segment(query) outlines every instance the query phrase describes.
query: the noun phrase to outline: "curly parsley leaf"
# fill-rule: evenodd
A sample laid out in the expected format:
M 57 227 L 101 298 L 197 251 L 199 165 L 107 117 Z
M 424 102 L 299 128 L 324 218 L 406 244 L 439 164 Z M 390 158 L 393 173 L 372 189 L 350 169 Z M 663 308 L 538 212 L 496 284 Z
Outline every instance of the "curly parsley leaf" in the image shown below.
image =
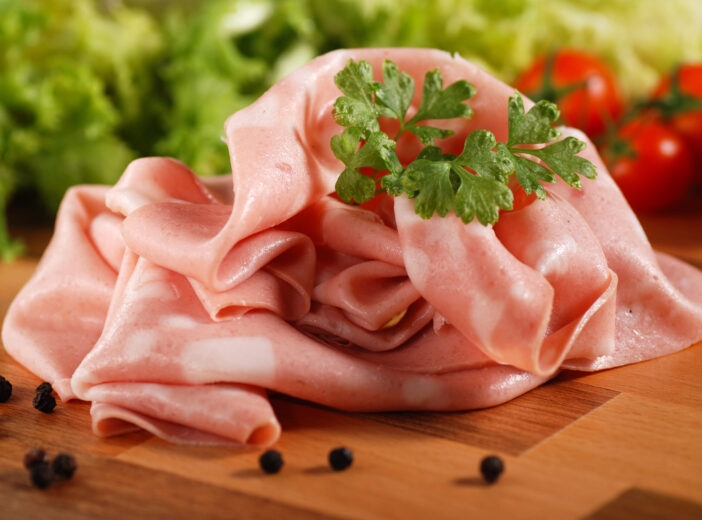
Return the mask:
M 495 179 L 470 174 L 466 172 L 460 175 L 462 182 L 456 193 L 454 201 L 454 212 L 462 219 L 464 223 L 468 223 L 476 217 L 482 225 L 494 224 L 499 218 L 499 209 L 509 210 L 513 209 L 513 195 L 508 186 Z
M 456 155 L 452 154 L 444 153 L 439 146 L 428 145 L 418 154 L 417 159 L 429 159 L 435 161 L 447 160 L 450 161 L 456 159 Z
M 525 114 L 522 96 L 516 92 L 508 101 L 508 119 L 509 135 L 507 143 L 509 147 L 521 145 L 547 143 L 556 140 L 560 135 L 560 131 L 551 125 L 556 122 L 560 114 L 555 104 L 545 100 L 541 100 L 532 107 L 529 112 Z
M 373 72 L 369 63 L 365 61 L 355 62 L 350 59 L 345 68 L 335 75 L 334 79 L 336 86 L 346 95 L 337 99 L 334 105 L 333 116 L 338 124 L 345 127 L 357 127 L 363 130 L 364 138 L 379 129 L 378 119 L 379 114 L 376 108 L 373 97 L 376 85 L 373 79 Z
M 498 180 L 505 183 L 513 170 L 513 166 L 508 152 L 501 148 L 494 150 L 497 145 L 495 137 L 489 130 L 476 130 L 469 135 L 464 144 L 464 148 L 462 152 L 454 161 L 459 165 L 467 167 L 475 171 L 478 175 Z
M 575 155 L 585 149 L 586 144 L 574 137 L 567 137 L 567 138 L 540 149 L 531 150 L 527 153 L 534 156 L 542 160 L 553 172 L 564 180 L 569 185 L 577 189 L 581 189 L 580 179 L 578 173 L 590 179 L 594 179 L 597 174 L 595 167 L 590 161 Z
M 436 69 L 425 74 L 422 99 L 418 111 L 410 121 L 412 123 L 433 119 L 470 118 L 473 112 L 471 108 L 462 102 L 473 96 L 476 92 L 474 86 L 465 80 L 460 80 L 443 89 L 443 79 L 440 71 Z
M 546 196 L 546 192 L 540 181 L 555 183 L 555 178 L 552 172 L 540 164 L 534 161 L 516 154 L 512 154 L 505 144 L 501 142 L 498 145 L 498 149 L 503 150 L 507 155 L 512 163 L 515 175 L 518 181 L 527 195 L 535 193 L 537 197 L 543 200 Z
M 364 175 L 359 171 L 351 168 L 346 168 L 341 174 L 337 180 L 335 187 L 337 193 L 342 200 L 349 204 L 353 203 L 362 204 L 371 200 L 376 195 L 376 182 L 371 178 Z
M 384 84 L 377 83 L 375 89 L 376 99 L 380 105 L 384 108 L 382 115 L 398 119 L 403 122 L 410 105 L 414 96 L 415 88 L 414 80 L 410 75 L 405 72 L 400 72 L 396 64 L 386 59 L 383 63 L 383 78 Z
M 577 155 L 586 145 L 572 136 L 557 142 L 561 132 L 553 125 L 560 115 L 555 105 L 543 100 L 526 112 L 519 92 L 508 100 L 508 138 L 506 142 L 497 142 L 493 133 L 487 130 L 475 130 L 469 134 L 459 155 L 444 153 L 433 141 L 452 135 L 452 131 L 419 124 L 423 121 L 471 116 L 472 110 L 463 102 L 475 94 L 473 86 L 464 81 L 455 82 L 444 89 L 441 74 L 437 69 L 426 74 L 422 97 L 418 111 L 411 119 L 404 121 L 414 96 L 414 80 L 390 61 L 383 63 L 383 83 L 374 82 L 370 64 L 350 61 L 346 68 L 336 76 L 335 81 L 344 94 L 335 104 L 334 117 L 338 123 L 348 127 L 341 135 L 332 138 L 331 145 L 334 155 L 346 165 L 337 182 L 337 192 L 344 202 L 364 203 L 377 194 L 378 174 L 387 170 L 380 183 L 380 189 L 394 196 L 405 195 L 414 200 L 415 212 L 423 218 L 431 218 L 435 213 L 444 218 L 451 210 L 466 223 L 476 219 L 484 225 L 496 223 L 501 210 L 513 209 L 513 194 L 508 184 L 513 173 L 526 193 L 535 193 L 541 200 L 547 196 L 542 182 L 555 182 L 557 176 L 573 187 L 580 188 L 580 175 L 593 179 L 597 173 L 592 163 Z M 401 164 L 395 152 L 396 139 L 405 131 L 411 131 L 426 145 L 415 159 L 406 166 Z M 393 141 L 381 130 L 377 119 L 382 116 L 398 119 L 401 129 Z M 371 168 L 377 172 L 373 177 L 361 173 L 360 168 Z
M 410 198 L 415 199 L 415 211 L 423 218 L 429 218 L 435 213 L 442 217 L 452 210 L 466 223 L 476 218 L 483 224 L 490 224 L 496 222 L 499 216 L 499 209 L 512 209 L 513 194 L 506 184 L 513 167 L 504 150 L 493 150 L 497 144 L 494 135 L 486 130 L 476 130 L 466 138 L 462 153 L 457 156 L 445 154 L 437 146 L 427 146 L 419 155 L 403 172 L 385 176 L 382 180 L 382 187 L 392 194 L 397 195 L 404 193 Z
M 447 138 L 455 133 L 451 130 L 444 129 L 423 125 L 409 125 L 406 129 L 416 135 L 424 145 L 432 145 L 435 139 L 440 139 Z
M 451 172 L 450 163 L 443 161 L 436 162 L 428 159 L 417 159 L 407 167 L 402 178 L 402 188 L 411 198 L 415 198 L 415 212 L 425 219 L 430 218 L 435 212 L 443 217 L 453 209 L 454 190 L 450 177 Z
M 374 88 L 373 73 L 371 65 L 365 61 L 355 62 L 350 59 L 345 68 L 335 75 L 334 81 L 337 86 L 347 97 L 365 102 L 372 109 Z
M 543 100 L 537 103 L 526 114 L 520 94 L 516 93 L 509 99 L 508 110 L 509 135 L 507 145 L 499 147 L 511 153 L 516 177 L 527 194 L 535 192 L 540 199 L 545 198 L 545 190 L 539 181 L 555 182 L 554 174 L 560 177 L 569 185 L 577 189 L 582 189 L 579 174 L 591 179 L 596 178 L 596 169 L 592 163 L 576 155 L 585 149 L 586 144 L 574 137 L 568 137 L 560 141 L 552 142 L 560 137 L 560 131 L 551 125 L 559 118 L 559 111 L 553 103 Z M 547 167 L 523 157 L 521 155 L 531 155 L 541 160 Z M 522 148 L 523 145 L 545 144 L 553 143 L 541 148 Z
M 417 135 L 424 145 L 432 145 L 435 139 L 447 138 L 455 133 L 451 130 L 444 129 L 418 124 L 427 120 L 461 118 L 470 118 L 473 113 L 472 109 L 462 101 L 472 98 L 475 93 L 475 87 L 466 81 L 460 80 L 443 89 L 443 80 L 441 72 L 437 69 L 426 73 L 425 77 L 422 98 L 418 111 L 407 123 L 402 125 L 401 131 L 407 130 Z
M 365 144 L 359 148 L 363 131 L 357 127 L 347 128 L 340 136 L 332 136 L 331 147 L 334 155 L 344 163 L 346 167 L 337 180 L 335 187 L 338 194 L 343 201 L 349 203 L 354 202 L 360 204 L 367 202 L 376 195 L 376 181 L 360 172 L 360 168 L 368 167 L 380 171 L 387 169 L 398 170 L 401 166 L 394 151 L 395 141 L 390 140 L 387 135 L 382 132 L 375 132 L 371 134 Z

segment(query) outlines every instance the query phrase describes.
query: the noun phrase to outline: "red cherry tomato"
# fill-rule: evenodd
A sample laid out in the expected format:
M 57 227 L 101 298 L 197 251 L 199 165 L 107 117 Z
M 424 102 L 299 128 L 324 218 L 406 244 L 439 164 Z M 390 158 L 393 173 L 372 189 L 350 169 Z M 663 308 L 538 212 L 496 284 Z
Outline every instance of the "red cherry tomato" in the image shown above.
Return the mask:
M 635 157 L 622 156 L 609 161 L 610 172 L 634 210 L 641 211 L 651 211 L 669 207 L 684 197 L 691 184 L 693 175 L 693 160 L 691 151 L 682 137 L 658 120 L 641 118 L 626 124 L 619 130 L 619 138 L 628 144 Z
M 608 122 L 617 120 L 621 116 L 623 106 L 619 87 L 614 75 L 608 66 L 598 58 L 578 50 L 563 49 L 552 55 L 538 59 L 530 66 L 516 82 L 516 88 L 536 101 L 546 99 L 557 103 L 563 120 L 566 125 L 579 128 L 592 137 L 599 135 L 606 129 Z
M 697 181 L 702 184 L 702 109 L 677 112 L 672 115 L 669 121 L 670 125 L 686 140 L 694 155 Z M 679 90 L 684 94 L 702 100 L 702 64 L 690 64 L 679 67 L 677 77 Z M 669 76 L 661 81 L 654 93 L 654 98 L 660 99 L 670 94 L 671 88 L 671 77 Z
M 513 194 L 513 211 L 519 210 L 533 203 L 537 198 L 534 193 L 527 195 L 514 175 L 509 178 L 508 185 Z

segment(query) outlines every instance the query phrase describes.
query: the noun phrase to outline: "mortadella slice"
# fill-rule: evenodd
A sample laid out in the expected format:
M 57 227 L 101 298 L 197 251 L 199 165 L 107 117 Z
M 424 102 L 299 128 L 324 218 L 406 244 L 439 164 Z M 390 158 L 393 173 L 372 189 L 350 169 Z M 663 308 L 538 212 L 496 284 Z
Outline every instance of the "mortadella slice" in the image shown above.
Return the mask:
M 641 226 L 592 145 L 582 132 L 567 128 L 563 130 L 564 137 L 571 135 L 589 143 L 582 156 L 594 163 L 599 173 L 596 181 L 585 180 L 583 191 L 573 190 L 562 184 L 554 185 L 553 190 L 576 209 L 597 238 L 606 257 L 608 265 L 619 277 L 616 304 L 616 316 L 615 351 L 592 359 L 564 362 L 564 367 L 585 370 L 596 370 L 644 360 L 678 351 L 702 339 L 702 307 L 698 299 L 688 297 L 689 291 L 679 291 L 662 270 Z M 688 279 L 688 284 L 702 290 L 702 273 L 697 272 Z M 670 269 L 673 274 L 678 270 Z M 678 263 L 673 261 L 665 265 Z
M 94 433 L 102 437 L 133 430 L 135 426 L 149 431 L 172 442 L 183 444 L 233 444 L 257 447 L 270 445 L 279 437 L 280 427 L 263 389 L 244 385 L 219 384 L 190 386 L 186 385 L 164 385 L 152 383 L 124 382 L 120 383 L 105 383 L 92 387 L 86 394 L 84 398 L 93 402 L 91 409 Z
M 391 59 L 415 78 L 417 86 L 409 115 L 418 110 L 424 73 L 439 68 L 447 85 L 462 78 L 476 85 L 472 118 L 431 122 L 456 133 L 436 143 L 453 154 L 473 129 L 489 129 L 500 141 L 507 138 L 507 102 L 514 90 L 461 58 L 439 51 L 415 49 L 339 50 L 316 59 L 276 85 L 251 106 L 231 116 L 225 124 L 233 174 L 202 180 L 184 164 L 164 157 L 133 161 L 115 187 L 78 187 L 69 191 L 59 212 L 56 233 L 33 278 L 13 302 L 3 326 L 3 341 L 9 353 L 34 372 L 53 383 L 63 399 L 75 397 L 92 401 L 93 430 L 101 436 L 142 428 L 173 442 L 265 446 L 276 441 L 281 430 L 265 393 L 270 390 L 346 410 L 456 410 L 493 406 L 524 393 L 565 368 L 592 370 L 634 362 L 679 350 L 702 339 L 702 272 L 666 255 L 655 253 L 589 140 L 570 128 L 563 131 L 588 142 L 583 156 L 595 163 L 599 176 L 577 191 L 560 182 L 548 187 L 548 197 L 512 212 L 503 212 L 498 225 L 465 224 L 453 214 L 424 220 L 415 214 L 412 200 L 385 196 L 364 207 L 347 206 L 330 195 L 343 166 L 329 150 L 330 137 L 342 133 L 330 114 L 339 94 L 332 77 L 351 60 L 368 60 L 378 74 L 384 59 Z M 413 160 L 423 144 L 407 131 L 396 146 L 401 161 Z
M 330 137 L 341 132 L 331 116 L 333 102 L 340 94 L 332 78 L 351 58 L 368 60 L 378 71 L 384 59 L 391 59 L 418 79 L 414 105 L 418 107 L 424 73 L 439 67 L 447 84 L 462 79 L 470 80 L 480 93 L 471 101 L 476 115 L 469 120 L 444 122 L 444 127 L 455 126 L 459 133 L 445 142 L 447 147 L 456 146 L 470 129 L 491 128 L 499 140 L 506 138 L 507 124 L 506 111 L 502 110 L 512 89 L 469 62 L 442 51 L 410 49 L 358 49 L 331 52 L 316 59 L 276 84 L 255 103 L 231 116 L 225 126 L 231 161 L 234 198 L 231 212 L 225 213 L 215 205 L 185 205 L 166 202 L 147 205 L 129 214 L 125 223 L 125 241 L 134 251 L 158 264 L 187 275 L 216 290 L 223 290 L 231 286 L 229 271 L 220 267 L 237 243 L 250 235 L 279 225 L 332 191 L 341 166 L 329 149 Z M 172 229 L 181 230 L 166 241 L 153 240 Z M 406 148 L 418 148 L 419 142 L 408 138 Z M 181 253 L 176 256 L 170 252 L 175 249 Z
M 543 351 L 542 346 L 552 310 L 554 290 L 540 273 L 520 262 L 502 245 L 491 228 L 483 226 L 476 221 L 466 225 L 453 214 L 441 218 L 437 216 L 424 220 L 414 213 L 413 203 L 404 196 L 395 200 L 395 214 L 407 272 L 413 284 L 441 315 L 492 359 L 540 374 L 552 373 L 554 369 L 549 352 Z
M 105 208 L 104 197 L 108 190 L 107 186 L 78 186 L 69 189 L 58 212 L 55 232 L 33 276 L 13 301 L 3 322 L 2 341 L 9 354 L 35 374 L 51 383 L 63 400 L 74 398 L 70 382 L 74 370 L 91 349 L 101 333 L 114 289 L 117 276 L 114 266 L 119 264 L 124 247 L 118 231 L 121 220 Z
M 460 409 L 498 404 L 542 382 L 544 378 L 486 361 L 482 356 L 475 356 L 475 365 L 448 372 L 419 374 L 396 368 L 404 363 L 396 355 L 389 366 L 368 362 L 346 351 L 333 348 L 301 333 L 280 318 L 266 311 L 253 311 L 226 321 L 212 322 L 204 311 L 185 277 L 140 258 L 124 289 L 99 341 L 75 373 L 72 386 L 79 397 L 90 400 L 96 388 L 103 384 L 150 382 L 165 385 L 208 385 L 216 383 L 234 383 L 267 388 L 334 407 L 351 410 L 416 409 Z M 114 404 L 110 395 L 100 394 L 100 402 L 125 408 L 127 399 Z M 161 412 L 172 422 L 176 422 L 177 409 Z M 177 407 L 179 402 L 162 403 L 162 407 Z M 427 340 L 427 348 L 432 348 L 432 342 Z M 465 349 L 475 348 L 466 342 Z

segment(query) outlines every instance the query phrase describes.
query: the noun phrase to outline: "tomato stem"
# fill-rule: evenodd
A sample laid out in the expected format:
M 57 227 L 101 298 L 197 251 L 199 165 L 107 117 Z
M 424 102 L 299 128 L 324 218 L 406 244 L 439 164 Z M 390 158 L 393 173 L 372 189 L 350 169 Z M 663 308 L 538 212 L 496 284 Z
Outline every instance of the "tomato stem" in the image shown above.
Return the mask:
M 546 100 L 556 104 L 564 97 L 574 91 L 583 88 L 587 87 L 587 80 L 577 81 L 561 87 L 557 87 L 553 81 L 555 62 L 557 58 L 557 51 L 552 51 L 546 56 L 544 64 L 544 70 L 542 82 L 538 89 L 526 93 L 533 101 L 537 102 L 541 100 Z
M 689 95 L 682 91 L 680 87 L 680 80 L 681 64 L 675 66 L 671 75 L 670 88 L 667 94 L 661 98 L 648 100 L 635 106 L 634 111 L 639 112 L 648 109 L 658 110 L 665 121 L 680 113 L 702 110 L 702 101 L 696 97 Z

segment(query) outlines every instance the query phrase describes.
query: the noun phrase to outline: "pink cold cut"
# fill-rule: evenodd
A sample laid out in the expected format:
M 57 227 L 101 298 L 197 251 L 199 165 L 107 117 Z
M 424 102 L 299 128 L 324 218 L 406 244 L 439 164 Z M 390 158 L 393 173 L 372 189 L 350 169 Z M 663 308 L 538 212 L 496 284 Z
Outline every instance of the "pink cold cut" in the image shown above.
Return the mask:
M 54 384 L 61 398 L 90 400 L 94 431 L 102 437 L 142 428 L 175 443 L 269 445 L 276 441 L 281 430 L 265 392 L 274 391 L 344 410 L 460 410 L 498 405 L 536 387 L 563 369 L 596 370 L 643 360 L 680 350 L 702 339 L 702 272 L 653 249 L 590 142 L 582 155 L 595 163 L 599 176 L 577 192 L 561 183 L 547 186 L 548 198 L 502 215 L 497 225 L 465 224 L 452 214 L 424 220 L 414 213 L 412 200 L 384 196 L 374 211 L 341 203 L 331 195 L 342 164 L 330 153 L 329 139 L 341 131 L 330 115 L 339 92 L 332 78 L 351 59 L 369 61 L 378 75 L 383 59 L 390 59 L 417 80 L 416 109 L 425 72 L 439 67 L 447 84 L 463 78 L 474 84 L 478 93 L 469 102 L 476 114 L 470 119 L 436 123 L 457 132 L 439 144 L 453 151 L 473 129 L 490 129 L 500 141 L 507 137 L 507 100 L 514 90 L 465 60 L 440 51 L 412 49 L 341 50 L 321 56 L 274 86 L 255 103 L 229 117 L 225 126 L 233 174 L 214 179 L 201 179 L 180 162 L 163 157 L 134 160 L 115 187 L 78 186 L 69 190 L 59 211 L 55 235 L 34 275 L 9 308 L 1 333 L 6 350 L 31 371 Z M 417 154 L 421 143 L 406 133 L 397 148 L 400 159 Z

